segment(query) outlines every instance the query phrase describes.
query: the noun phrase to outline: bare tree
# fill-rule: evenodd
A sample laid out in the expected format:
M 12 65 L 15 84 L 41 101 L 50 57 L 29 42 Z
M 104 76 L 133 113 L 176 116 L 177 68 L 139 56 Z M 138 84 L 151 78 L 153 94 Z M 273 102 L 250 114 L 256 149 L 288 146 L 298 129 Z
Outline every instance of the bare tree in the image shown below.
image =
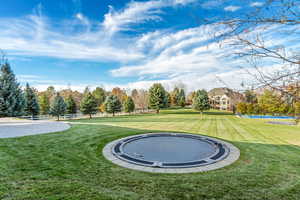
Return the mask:
M 142 89 L 140 90 L 133 90 L 132 95 L 133 100 L 137 109 L 141 109 L 143 111 L 148 108 L 148 104 L 149 98 L 148 92 L 146 90 L 142 90 Z
M 266 32 L 267 30 L 279 32 L 287 37 L 292 35 L 299 38 L 300 30 L 300 0 L 265 0 L 263 4 L 251 12 L 239 17 L 239 19 L 226 19 L 218 23 L 223 26 L 225 25 L 229 30 L 220 37 L 224 42 L 224 39 L 230 40 L 230 44 L 239 50 L 234 54 L 239 57 L 243 57 L 253 68 L 246 68 L 247 73 L 253 76 L 256 81 L 255 86 L 256 88 L 265 87 L 278 91 L 284 95 L 288 96 L 296 101 L 300 100 L 299 92 L 300 88 L 300 51 L 288 47 L 289 44 L 278 44 L 268 38 Z M 264 66 L 266 62 L 271 63 L 278 67 L 267 70 Z

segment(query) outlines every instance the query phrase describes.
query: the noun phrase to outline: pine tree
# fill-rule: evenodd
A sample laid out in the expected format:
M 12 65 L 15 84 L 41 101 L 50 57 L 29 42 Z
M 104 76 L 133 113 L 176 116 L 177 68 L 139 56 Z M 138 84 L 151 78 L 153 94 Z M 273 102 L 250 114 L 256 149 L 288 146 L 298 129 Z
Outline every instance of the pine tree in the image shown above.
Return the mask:
M 18 116 L 23 114 L 24 100 L 24 96 L 21 88 L 15 77 L 15 76 L 8 63 L 4 63 L 1 67 L 0 82 L 0 117 L 9 117 Z
M 77 112 L 77 106 L 75 101 L 72 95 L 69 95 L 66 99 L 66 113 L 69 114 L 76 114 Z
M 66 105 L 63 98 L 61 97 L 59 93 L 58 92 L 54 99 L 50 107 L 50 113 L 52 116 L 56 116 L 58 121 L 60 116 L 65 114 L 66 110 Z
M 130 113 L 134 111 L 135 107 L 135 105 L 133 99 L 130 97 L 128 97 L 124 102 L 124 106 L 123 104 L 124 110 L 125 112 Z
M 87 92 L 83 98 L 80 105 L 80 109 L 83 114 L 88 114 L 90 118 L 92 118 L 92 114 L 96 114 L 98 110 L 98 106 L 95 98 L 90 92 Z
M 184 107 L 185 105 L 185 94 L 184 89 L 180 89 L 179 91 L 178 98 L 178 106 Z
M 166 90 L 165 97 L 165 104 L 164 108 L 169 108 L 171 105 L 171 100 L 172 102 L 171 96 Z
M 198 90 L 196 93 L 196 94 L 193 100 L 193 106 L 192 104 L 193 109 L 200 111 L 201 115 L 202 115 L 204 110 L 206 110 L 210 109 L 210 107 L 208 95 L 206 91 L 204 90 Z
M 167 103 L 166 96 L 166 92 L 162 85 L 158 83 L 154 84 L 153 85 L 149 90 L 149 107 L 153 109 L 155 109 L 157 114 L 159 113 L 160 109 L 166 107 Z
M 181 108 L 185 107 L 185 98 L 186 97 L 182 96 L 181 97 L 178 103 L 179 103 L 179 106 L 183 107 Z
M 50 103 L 49 96 L 44 92 L 39 98 L 40 112 L 41 114 L 45 115 L 49 114 L 50 108 Z
M 112 113 L 114 117 L 116 112 L 120 112 L 122 107 L 122 105 L 120 101 L 117 96 L 113 95 L 111 95 L 107 97 L 105 103 L 104 102 L 105 107 L 105 111 L 108 113 Z
M 33 119 L 33 117 L 39 114 L 39 106 L 38 102 L 37 97 L 34 91 L 29 85 L 27 82 L 25 90 L 25 103 L 24 110 L 27 115 L 31 115 Z

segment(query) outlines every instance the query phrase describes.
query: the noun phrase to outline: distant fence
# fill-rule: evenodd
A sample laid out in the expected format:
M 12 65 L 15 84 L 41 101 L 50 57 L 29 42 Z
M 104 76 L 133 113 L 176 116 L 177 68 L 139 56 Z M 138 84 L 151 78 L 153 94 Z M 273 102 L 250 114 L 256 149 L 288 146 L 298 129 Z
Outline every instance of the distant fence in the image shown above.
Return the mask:
M 37 115 L 35 116 L 20 116 L 19 118 L 31 120 L 53 120 L 57 118 L 55 116 L 47 115 Z M 67 114 L 60 116 L 60 119 L 63 120 L 74 119 L 89 118 L 89 115 L 85 115 L 81 113 L 78 113 L 74 114 Z M 121 112 L 115 113 L 115 116 L 120 116 L 125 115 L 136 114 L 149 113 L 153 113 L 154 111 L 155 110 L 147 109 L 138 109 L 133 112 L 129 113 Z M 93 114 L 92 117 L 112 117 L 113 115 L 114 114 L 106 113 L 99 113 Z

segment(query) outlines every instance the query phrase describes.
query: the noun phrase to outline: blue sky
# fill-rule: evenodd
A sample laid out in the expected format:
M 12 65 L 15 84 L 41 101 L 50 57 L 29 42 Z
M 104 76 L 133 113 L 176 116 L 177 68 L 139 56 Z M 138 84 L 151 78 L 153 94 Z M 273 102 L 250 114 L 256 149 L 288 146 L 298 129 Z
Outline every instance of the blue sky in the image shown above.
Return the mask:
M 209 89 L 225 85 L 215 77 L 220 77 L 231 87 L 238 88 L 241 82 L 247 81 L 245 74 L 240 70 L 240 66 L 245 64 L 243 60 L 231 58 L 233 50 L 231 46 L 220 47 L 214 40 L 214 34 L 224 33 L 225 28 L 211 24 L 204 24 L 205 18 L 215 22 L 221 19 L 238 17 L 263 5 L 263 1 L 247 0 L 240 1 L 218 0 L 160 0 L 138 1 L 112 0 L 28 0 L 24 1 L 16 0 L 10 0 L 0 7 L 0 48 L 5 51 L 15 73 L 22 84 L 28 82 L 41 91 L 50 85 L 54 85 L 57 89 L 63 89 L 69 87 L 80 90 L 87 86 L 93 87 L 102 86 L 108 89 L 117 86 L 123 88 L 142 88 L 147 89 L 153 82 L 162 82 L 169 90 L 178 84 L 184 84 L 189 91 L 201 88 Z M 283 40 L 279 32 L 274 30 L 279 27 L 271 27 L 265 34 L 278 44 L 292 43 L 294 48 L 298 48 L 300 42 L 292 36 Z

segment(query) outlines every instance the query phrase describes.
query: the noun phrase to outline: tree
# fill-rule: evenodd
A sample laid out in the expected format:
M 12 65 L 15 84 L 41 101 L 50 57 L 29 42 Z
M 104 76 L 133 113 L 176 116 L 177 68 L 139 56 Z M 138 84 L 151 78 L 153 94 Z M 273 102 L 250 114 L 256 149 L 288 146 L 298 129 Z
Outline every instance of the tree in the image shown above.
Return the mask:
M 104 102 L 103 104 L 101 104 L 98 108 L 101 113 L 104 113 L 106 109 L 105 106 Z
M 51 100 L 55 98 L 56 94 L 56 92 L 54 86 L 49 86 L 46 90 L 45 92 L 49 99 Z
M 196 94 L 193 100 L 193 106 L 192 104 L 193 109 L 200 111 L 201 115 L 202 115 L 204 110 L 206 110 L 210 109 L 209 98 L 207 92 L 204 90 L 198 90 L 196 93 Z
M 38 102 L 37 97 L 33 90 L 29 85 L 27 82 L 25 90 L 25 96 L 24 94 L 25 99 L 25 103 L 24 110 L 27 115 L 31 115 L 33 119 L 34 116 L 39 114 L 39 106 Z
M 159 83 L 156 83 L 152 85 L 152 86 L 149 90 L 149 104 L 150 108 L 155 109 L 157 114 L 159 113 L 160 109 L 165 107 L 167 102 L 166 101 L 166 92 L 163 86 Z
M 220 23 L 223 30 L 228 30 L 219 37 L 227 42 L 230 40 L 230 43 L 233 44 L 236 52 L 235 56 L 239 56 L 246 59 L 246 60 L 253 68 L 249 70 L 245 68 L 246 73 L 252 75 L 255 80 L 254 86 L 257 88 L 262 87 L 266 87 L 294 97 L 295 99 L 300 100 L 299 92 L 300 90 L 300 85 L 298 84 L 300 80 L 300 59 L 299 61 L 300 52 L 297 48 L 293 48 L 293 44 L 289 42 L 283 42 L 276 40 L 272 40 L 273 37 L 270 37 L 270 33 L 279 30 L 277 38 L 284 38 L 286 37 L 295 38 L 299 37 L 298 25 L 300 24 L 300 17 L 299 0 L 266 0 L 261 2 L 261 4 L 259 8 L 250 9 L 238 17 L 222 19 Z M 268 66 L 275 65 L 280 66 L 269 71 L 264 69 L 266 62 Z M 295 84 L 295 90 L 287 90 L 286 85 Z
M 124 101 L 123 108 L 124 106 L 124 111 L 128 113 L 130 113 L 134 111 L 135 107 L 135 105 L 133 99 L 130 97 L 129 97 Z
M 108 113 L 112 113 L 114 117 L 116 112 L 121 112 L 122 105 L 120 101 L 117 96 L 113 95 L 109 95 L 106 99 L 105 104 L 104 102 L 105 107 L 105 111 Z
M 98 107 L 97 102 L 94 96 L 89 92 L 87 93 L 86 93 L 82 100 L 80 105 L 80 109 L 83 114 L 88 114 L 91 120 L 92 117 L 92 114 L 96 114 L 98 110 Z
M 126 91 L 124 90 L 119 89 L 121 88 L 116 87 L 114 89 L 113 87 L 111 94 L 117 96 L 118 98 L 121 102 L 122 103 L 126 100 L 127 96 Z
M 237 104 L 237 112 L 241 114 L 245 114 L 249 112 L 248 111 L 247 103 L 243 102 L 241 102 Z
M 104 89 L 99 87 L 97 87 L 92 93 L 93 96 L 95 97 L 98 107 L 102 104 L 104 103 L 106 97 L 106 93 Z
M 193 92 L 189 93 L 187 97 L 187 103 L 188 105 L 192 105 L 194 97 L 195 97 L 196 93 L 194 90 Z
M 171 105 L 171 97 L 170 92 L 169 94 L 166 90 L 165 97 L 165 108 L 169 108 Z
M 39 97 L 40 113 L 44 115 L 49 114 L 50 108 L 50 102 L 49 98 L 46 93 L 42 93 Z
M 77 106 L 75 101 L 72 95 L 69 95 L 66 99 L 65 104 L 66 102 L 66 113 L 69 114 L 76 114 L 77 112 Z
M 257 103 L 257 97 L 255 93 L 251 90 L 247 90 L 243 93 L 245 94 L 245 98 L 247 103 L 251 103 L 252 104 Z
M 258 102 L 264 114 L 268 113 L 272 113 L 272 114 L 276 113 L 280 113 L 280 109 L 279 109 L 282 103 L 282 102 L 279 96 L 274 93 L 273 91 L 269 90 L 265 90 L 263 95 L 260 96 L 258 100 Z
M 179 101 L 179 97 L 180 89 L 177 87 L 175 87 L 173 91 L 172 91 L 170 95 L 171 101 L 171 105 L 176 106 L 177 106 Z
M 57 93 L 50 107 L 50 113 L 52 116 L 56 116 L 58 121 L 60 116 L 65 114 L 66 110 L 66 105 L 64 99 L 59 95 L 61 94 Z
M 294 108 L 295 120 L 296 124 L 298 124 L 300 120 L 300 102 L 295 102 L 294 104 Z
M 20 86 L 16 79 L 14 74 L 10 66 L 7 62 L 1 65 L 0 84 L 0 117 L 11 117 L 18 116 L 23 114 L 24 98 L 24 96 Z
M 143 111 L 148 108 L 149 98 L 148 92 L 146 90 L 142 90 L 142 89 L 138 91 L 137 90 L 133 90 L 132 93 L 132 97 L 135 104 L 135 107 L 139 109 L 143 109 L 141 110 Z

